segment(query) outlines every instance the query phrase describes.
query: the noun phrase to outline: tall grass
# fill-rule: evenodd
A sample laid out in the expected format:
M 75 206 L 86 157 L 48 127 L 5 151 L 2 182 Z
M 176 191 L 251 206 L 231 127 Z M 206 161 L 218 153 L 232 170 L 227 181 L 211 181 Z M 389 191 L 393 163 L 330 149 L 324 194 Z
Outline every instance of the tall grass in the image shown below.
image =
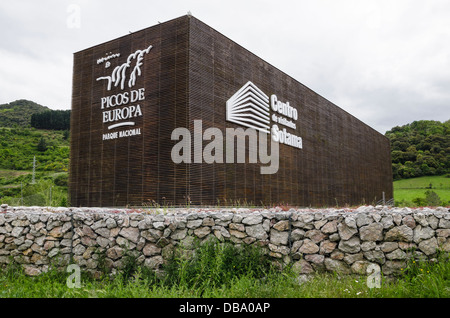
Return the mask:
M 164 278 L 164 283 L 171 285 L 176 284 L 203 291 L 209 288 L 215 288 L 230 284 L 234 279 L 245 276 L 255 279 L 260 279 L 275 271 L 268 257 L 265 256 L 262 249 L 246 245 L 239 247 L 229 244 L 211 242 L 207 242 L 199 245 L 191 251 L 182 250 L 176 250 L 165 267 L 166 276 Z
M 69 288 L 66 283 L 69 274 L 62 270 L 53 269 L 36 277 L 25 276 L 20 265 L 11 264 L 0 271 L 0 297 L 81 298 L 110 298 L 114 297 L 125 298 L 201 298 L 312 298 L 381 298 L 450 297 L 450 265 L 447 254 L 440 255 L 437 262 L 410 260 L 396 279 L 383 277 L 381 288 L 368 288 L 365 276 L 345 275 L 341 276 L 333 273 L 320 273 L 309 276 L 297 276 L 287 265 L 282 269 L 275 266 L 265 254 L 263 249 L 251 246 L 236 247 L 230 244 L 210 243 L 200 245 L 192 251 L 177 249 L 159 273 L 142 266 L 138 266 L 132 254 L 128 255 L 124 262 L 124 268 L 113 276 L 106 271 L 100 278 L 94 278 L 87 273 L 82 273 L 80 288 Z

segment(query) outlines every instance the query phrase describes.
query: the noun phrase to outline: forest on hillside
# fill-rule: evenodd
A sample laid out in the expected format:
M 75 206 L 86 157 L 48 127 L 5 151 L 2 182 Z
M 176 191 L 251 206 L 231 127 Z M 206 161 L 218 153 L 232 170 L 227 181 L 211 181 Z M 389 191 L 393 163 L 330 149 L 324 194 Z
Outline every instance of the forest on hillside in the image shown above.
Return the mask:
M 70 130 L 70 116 L 71 110 L 50 110 L 43 112 L 32 114 L 30 123 L 32 127 L 39 129 L 58 130 Z
M 10 103 L 0 105 L 0 127 L 9 127 L 13 128 L 22 127 L 29 127 L 32 115 L 51 110 L 49 108 L 38 104 L 32 101 L 23 99 L 21 100 L 17 100 Z
M 450 172 L 450 120 L 443 122 L 427 120 L 421 120 L 402 126 L 397 126 L 386 132 L 386 137 L 390 139 L 391 148 L 392 168 L 394 180 L 411 178 L 423 176 L 442 175 Z

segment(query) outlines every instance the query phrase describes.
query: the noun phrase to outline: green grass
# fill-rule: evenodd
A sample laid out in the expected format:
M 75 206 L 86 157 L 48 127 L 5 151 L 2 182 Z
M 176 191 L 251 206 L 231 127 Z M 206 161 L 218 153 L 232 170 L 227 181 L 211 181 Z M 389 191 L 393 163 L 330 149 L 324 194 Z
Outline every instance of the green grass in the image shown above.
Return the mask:
M 9 298 L 122 298 L 280 298 L 413 298 L 421 297 L 446 298 L 450 297 L 450 265 L 447 255 L 442 254 L 437 263 L 409 261 L 403 270 L 403 274 L 395 279 L 382 278 L 381 287 L 372 289 L 367 286 L 367 276 L 341 275 L 329 273 L 320 273 L 312 275 L 306 280 L 299 280 L 298 276 L 287 266 L 282 270 L 275 268 L 259 248 L 251 247 L 240 249 L 231 245 L 213 243 L 197 247 L 195 254 L 188 257 L 183 253 L 177 253 L 168 262 L 164 268 L 166 275 L 158 275 L 144 267 L 138 266 L 132 256 L 125 262 L 124 269 L 114 276 L 108 275 L 106 271 L 100 278 L 95 279 L 86 273 L 81 273 L 81 288 L 69 288 L 67 284 L 69 273 L 54 269 L 35 277 L 26 276 L 19 265 L 10 265 L 0 271 L 0 297 Z
M 426 176 L 415 178 L 398 180 L 393 182 L 394 190 L 394 200 L 404 206 L 415 206 L 413 200 L 417 198 L 425 198 L 425 192 L 429 190 L 433 191 L 438 194 L 443 204 L 447 206 L 450 201 L 450 178 L 445 176 Z
M 432 189 L 445 189 L 450 190 L 450 178 L 444 175 L 442 176 L 427 176 L 408 179 L 405 179 L 394 181 L 394 189 L 428 189 L 432 184 Z
M 428 190 L 418 189 L 394 189 L 394 197 L 398 200 L 404 200 L 411 201 L 415 198 L 420 197 L 424 198 L 425 196 L 425 192 Z M 442 200 L 449 201 L 450 199 L 450 189 L 447 190 L 443 189 L 433 189 L 431 190 L 438 194 L 441 199 Z
M 14 170 L 0 169 L 0 202 L 13 206 L 31 205 L 50 206 L 66 206 L 68 201 L 68 190 L 67 186 L 68 172 L 41 171 L 37 171 L 35 175 L 35 184 L 32 184 L 32 171 L 18 171 Z

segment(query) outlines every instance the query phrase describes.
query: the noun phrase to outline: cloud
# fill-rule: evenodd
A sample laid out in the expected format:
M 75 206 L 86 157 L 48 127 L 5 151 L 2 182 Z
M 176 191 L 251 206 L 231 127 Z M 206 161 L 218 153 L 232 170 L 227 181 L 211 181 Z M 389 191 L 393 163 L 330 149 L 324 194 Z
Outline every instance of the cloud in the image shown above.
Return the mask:
M 67 98 L 71 95 L 72 63 L 71 59 L 67 58 L 61 58 L 57 60 L 49 60 L 34 58 L 21 53 L 12 53 L 1 49 L 0 54 L 2 57 L 2 67 L 0 67 L 0 87 L 2 87 L 2 99 L 1 103 L 5 103 L 20 99 L 26 99 L 31 100 L 54 109 L 68 109 L 70 106 L 70 102 Z
M 4 30 L 0 44 L 2 60 L 0 67 L 0 104 L 26 97 L 55 109 L 70 109 L 73 53 L 89 47 L 180 16 L 190 11 L 196 17 L 382 133 L 394 126 L 421 119 L 448 120 L 450 116 L 450 18 L 450 2 L 443 0 L 364 0 L 269 1 L 265 0 L 251 1 L 178 0 L 172 1 L 90 1 L 86 0 L 38 1 L 26 0 L 0 3 L 0 27 Z M 72 25 L 72 21 L 78 21 L 79 25 Z M 73 19 L 77 13 L 79 20 Z

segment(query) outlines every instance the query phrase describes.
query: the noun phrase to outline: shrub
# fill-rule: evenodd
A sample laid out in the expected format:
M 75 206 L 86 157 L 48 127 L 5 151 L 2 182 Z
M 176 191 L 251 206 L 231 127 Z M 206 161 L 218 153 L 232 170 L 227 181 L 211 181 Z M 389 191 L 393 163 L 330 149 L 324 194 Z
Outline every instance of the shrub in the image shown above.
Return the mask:
M 427 202 L 425 198 L 418 197 L 413 199 L 412 198 L 412 202 L 417 206 L 426 206 L 427 204 Z
M 59 174 L 59 175 L 55 177 L 53 181 L 55 185 L 60 186 L 67 187 L 68 185 L 68 174 L 64 173 L 65 174 Z
M 37 150 L 41 152 L 45 152 L 48 148 L 48 145 L 45 139 L 43 138 L 45 137 L 41 137 L 37 146 Z
M 425 199 L 427 203 L 427 205 L 432 206 L 439 206 L 441 202 L 439 195 L 433 191 L 429 190 L 428 189 L 425 193 L 426 197 Z

